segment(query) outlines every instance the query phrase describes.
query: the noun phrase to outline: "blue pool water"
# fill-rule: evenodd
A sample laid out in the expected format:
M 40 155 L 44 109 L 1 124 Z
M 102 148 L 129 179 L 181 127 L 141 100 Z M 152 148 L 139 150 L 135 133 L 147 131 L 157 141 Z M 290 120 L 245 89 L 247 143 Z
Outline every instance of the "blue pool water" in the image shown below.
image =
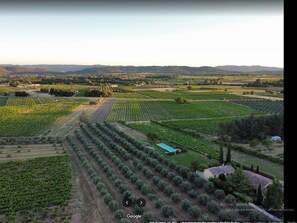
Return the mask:
M 161 144 L 156 144 L 163 149 L 164 149 L 169 152 L 174 152 L 175 154 L 176 150 L 175 149 L 163 143 L 159 143 Z

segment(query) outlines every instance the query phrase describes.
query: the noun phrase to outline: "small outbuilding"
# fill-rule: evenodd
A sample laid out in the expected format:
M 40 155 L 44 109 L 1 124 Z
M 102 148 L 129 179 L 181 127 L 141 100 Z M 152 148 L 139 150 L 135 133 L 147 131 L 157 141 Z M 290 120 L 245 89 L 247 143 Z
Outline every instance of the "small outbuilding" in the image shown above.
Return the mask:
M 205 179 L 214 178 L 218 178 L 220 174 L 224 174 L 226 176 L 230 174 L 234 173 L 235 169 L 231 166 L 227 165 L 225 166 L 218 166 L 209 168 L 204 170 L 204 177 Z
M 273 142 L 281 142 L 281 137 L 279 136 L 272 136 L 270 140 Z

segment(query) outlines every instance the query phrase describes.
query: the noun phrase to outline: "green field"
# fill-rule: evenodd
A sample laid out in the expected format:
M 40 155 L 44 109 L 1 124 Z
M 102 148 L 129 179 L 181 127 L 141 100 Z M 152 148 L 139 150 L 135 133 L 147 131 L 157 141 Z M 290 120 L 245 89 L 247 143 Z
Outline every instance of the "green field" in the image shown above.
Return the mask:
M 202 118 L 216 117 L 235 116 L 240 116 L 252 114 L 261 114 L 261 112 L 257 110 L 247 107 L 224 101 L 210 101 L 192 102 L 188 104 L 179 104 L 173 101 L 128 101 L 118 100 L 114 105 L 110 114 L 107 120 L 112 122 L 119 121 L 136 121 L 159 120 L 189 119 Z
M 26 161 L 12 161 L 4 163 L 0 163 L 0 216 L 4 213 L 4 222 L 42 222 L 48 218 L 50 212 L 49 207 L 53 208 L 52 211 L 59 211 L 60 214 L 52 215 L 52 221 L 61 222 L 62 218 L 67 219 L 66 211 L 62 212 L 62 206 L 67 207 L 71 194 L 71 170 L 70 161 L 68 156 L 56 156 L 54 157 L 49 157 L 37 158 Z
M 218 163 L 218 161 L 214 159 L 208 159 L 207 156 L 191 150 L 187 150 L 187 152 L 174 155 L 170 156 L 166 156 L 170 159 L 177 162 L 177 163 L 189 168 L 191 168 L 191 162 L 196 161 L 197 161 L 202 164 L 203 163 L 208 165 L 209 166 L 214 165 Z M 164 150 L 159 147 L 154 145 L 154 149 L 161 154 L 165 155 Z
M 41 131 L 47 128 L 57 120 L 57 119 L 70 113 L 78 104 L 72 103 L 65 104 L 59 103 L 44 105 L 20 106 L 0 106 L 0 118 L 1 122 L 0 129 L 0 137 L 9 136 L 32 136 L 37 134 Z
M 193 150 L 205 155 L 210 154 L 214 156 L 215 158 L 218 154 L 218 152 L 216 148 L 212 147 L 212 143 L 202 137 L 197 137 L 199 136 L 194 137 L 188 134 L 181 132 L 165 127 L 159 125 L 154 123 L 149 123 L 151 124 L 128 124 L 127 126 L 140 131 L 146 134 L 155 134 L 162 142 L 166 142 L 166 141 L 179 146 L 192 149 Z
M 284 104 L 283 101 L 279 101 L 261 100 L 233 100 L 232 102 L 255 109 L 260 110 L 265 112 L 274 113 L 283 113 L 284 108 Z
M 204 93 L 206 92 L 199 92 L 193 93 L 195 92 L 179 91 L 167 91 L 163 92 L 151 90 L 145 90 L 143 91 L 137 91 L 140 93 L 149 96 L 153 98 L 162 99 L 174 99 L 179 97 L 183 97 L 187 99 L 194 100 L 224 100 L 239 99 L 243 99 L 245 98 L 240 96 L 224 93 L 210 92 Z
M 152 97 L 150 97 L 142 94 L 136 93 L 119 93 L 113 92 L 112 95 L 112 97 L 117 98 L 127 98 L 131 99 L 129 98 L 133 99 L 131 98 L 140 99 L 147 99 Z
M 7 98 L 5 97 L 0 97 L 0 106 L 5 106 L 7 101 Z
M 213 135 L 218 135 L 219 125 L 225 123 L 235 120 L 240 119 L 242 116 L 239 117 L 228 117 L 216 118 L 202 119 L 196 120 L 198 119 L 188 120 L 184 120 L 166 121 L 165 124 L 167 125 L 182 129 L 194 131 L 200 133 L 208 134 Z

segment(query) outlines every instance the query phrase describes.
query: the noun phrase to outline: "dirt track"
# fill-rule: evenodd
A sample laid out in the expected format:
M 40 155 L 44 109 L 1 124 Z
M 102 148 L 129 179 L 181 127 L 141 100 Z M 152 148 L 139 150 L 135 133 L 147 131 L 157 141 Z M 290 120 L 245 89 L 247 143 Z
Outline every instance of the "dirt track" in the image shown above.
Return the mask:
M 97 110 L 90 116 L 89 121 L 91 123 L 100 122 L 104 122 L 107 118 L 111 110 L 114 103 L 115 103 L 115 99 L 104 99 L 103 103 L 99 106 Z

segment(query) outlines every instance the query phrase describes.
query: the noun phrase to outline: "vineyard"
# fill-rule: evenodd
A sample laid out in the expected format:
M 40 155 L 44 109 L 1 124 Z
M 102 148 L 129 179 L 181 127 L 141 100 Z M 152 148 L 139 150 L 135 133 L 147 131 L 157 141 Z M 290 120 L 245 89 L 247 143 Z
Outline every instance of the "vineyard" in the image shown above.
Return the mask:
M 170 121 L 166 121 L 165 124 L 179 129 L 195 131 L 195 132 L 213 135 L 217 135 L 219 130 L 219 125 L 225 123 L 238 119 L 239 119 L 243 116 L 239 117 L 230 117 L 214 118 L 195 120 L 196 119 L 190 120 L 180 120 Z
M 9 97 L 7 101 L 6 106 L 29 106 L 43 104 L 64 103 L 78 103 L 79 101 L 79 100 L 72 98 L 65 98 L 57 97 L 59 98 L 41 97 L 29 97 L 23 98 Z
M 210 92 L 204 93 L 201 92 L 197 93 L 182 91 L 174 91 L 168 92 L 170 91 L 164 92 L 157 91 L 151 90 L 142 90 L 138 92 L 144 95 L 151 96 L 149 97 L 160 99 L 174 99 L 178 97 L 183 97 L 187 99 L 194 100 L 222 100 L 241 99 L 246 99 L 243 97 L 231 94 L 224 93 Z
M 112 97 L 117 98 L 127 98 L 131 99 L 129 98 L 134 99 L 148 99 L 152 97 L 150 97 L 142 94 L 134 93 L 114 93 L 113 92 Z
M 253 211 L 248 210 L 245 205 L 240 205 L 233 196 L 220 193 L 222 196 L 219 197 L 215 195 L 219 192 L 212 183 L 205 181 L 187 168 L 175 163 L 152 149 L 143 145 L 130 136 L 119 130 L 107 123 L 103 124 L 98 123 L 94 125 L 81 125 L 81 130 L 75 132 L 75 136 L 66 138 L 72 150 L 73 155 L 80 161 L 79 164 L 86 172 L 101 196 L 100 197 L 104 202 L 117 222 L 131 222 L 126 217 L 128 213 L 141 214 L 144 222 L 149 222 L 155 219 L 161 220 L 180 219 L 187 221 L 199 220 L 206 221 L 225 221 L 254 219 L 256 214 L 259 219 L 263 219 L 261 215 Z M 131 207 L 125 207 L 120 204 L 125 197 L 132 201 Z M 137 198 L 145 198 L 146 204 L 143 208 L 136 204 Z M 227 207 L 231 205 L 237 208 L 231 211 Z
M 38 134 L 42 130 L 46 129 L 52 124 L 59 118 L 63 116 L 67 115 L 79 104 L 72 103 L 68 103 L 63 104 L 59 103 L 44 105 L 18 106 L 4 106 L 0 107 L 0 118 L 1 122 L 0 129 L 0 136 L 32 136 Z
M 233 116 L 239 116 L 252 114 L 260 114 L 261 112 L 257 110 L 250 108 L 223 101 L 209 101 L 193 102 L 189 104 L 178 104 L 172 101 L 141 101 L 131 100 L 129 101 L 117 100 L 113 107 L 111 112 L 107 120 L 112 122 L 119 121 L 137 121 L 160 120 L 187 119 L 202 118 L 216 117 Z
M 71 170 L 69 156 L 56 156 L 54 157 L 38 158 L 25 161 L 13 161 L 4 163 L 0 163 L 0 222 L 70 222 L 71 215 L 67 210 L 68 204 L 71 197 Z
M 275 113 L 283 113 L 284 108 L 283 103 L 283 101 L 279 101 L 261 100 L 233 100 L 232 102 L 242 105 L 246 106 L 266 112 Z
M 104 84 L 106 85 L 100 85 L 98 86 L 98 90 L 103 92 L 108 91 L 120 93 L 128 93 L 135 92 L 132 88 L 124 87 L 113 87 L 109 84 Z

